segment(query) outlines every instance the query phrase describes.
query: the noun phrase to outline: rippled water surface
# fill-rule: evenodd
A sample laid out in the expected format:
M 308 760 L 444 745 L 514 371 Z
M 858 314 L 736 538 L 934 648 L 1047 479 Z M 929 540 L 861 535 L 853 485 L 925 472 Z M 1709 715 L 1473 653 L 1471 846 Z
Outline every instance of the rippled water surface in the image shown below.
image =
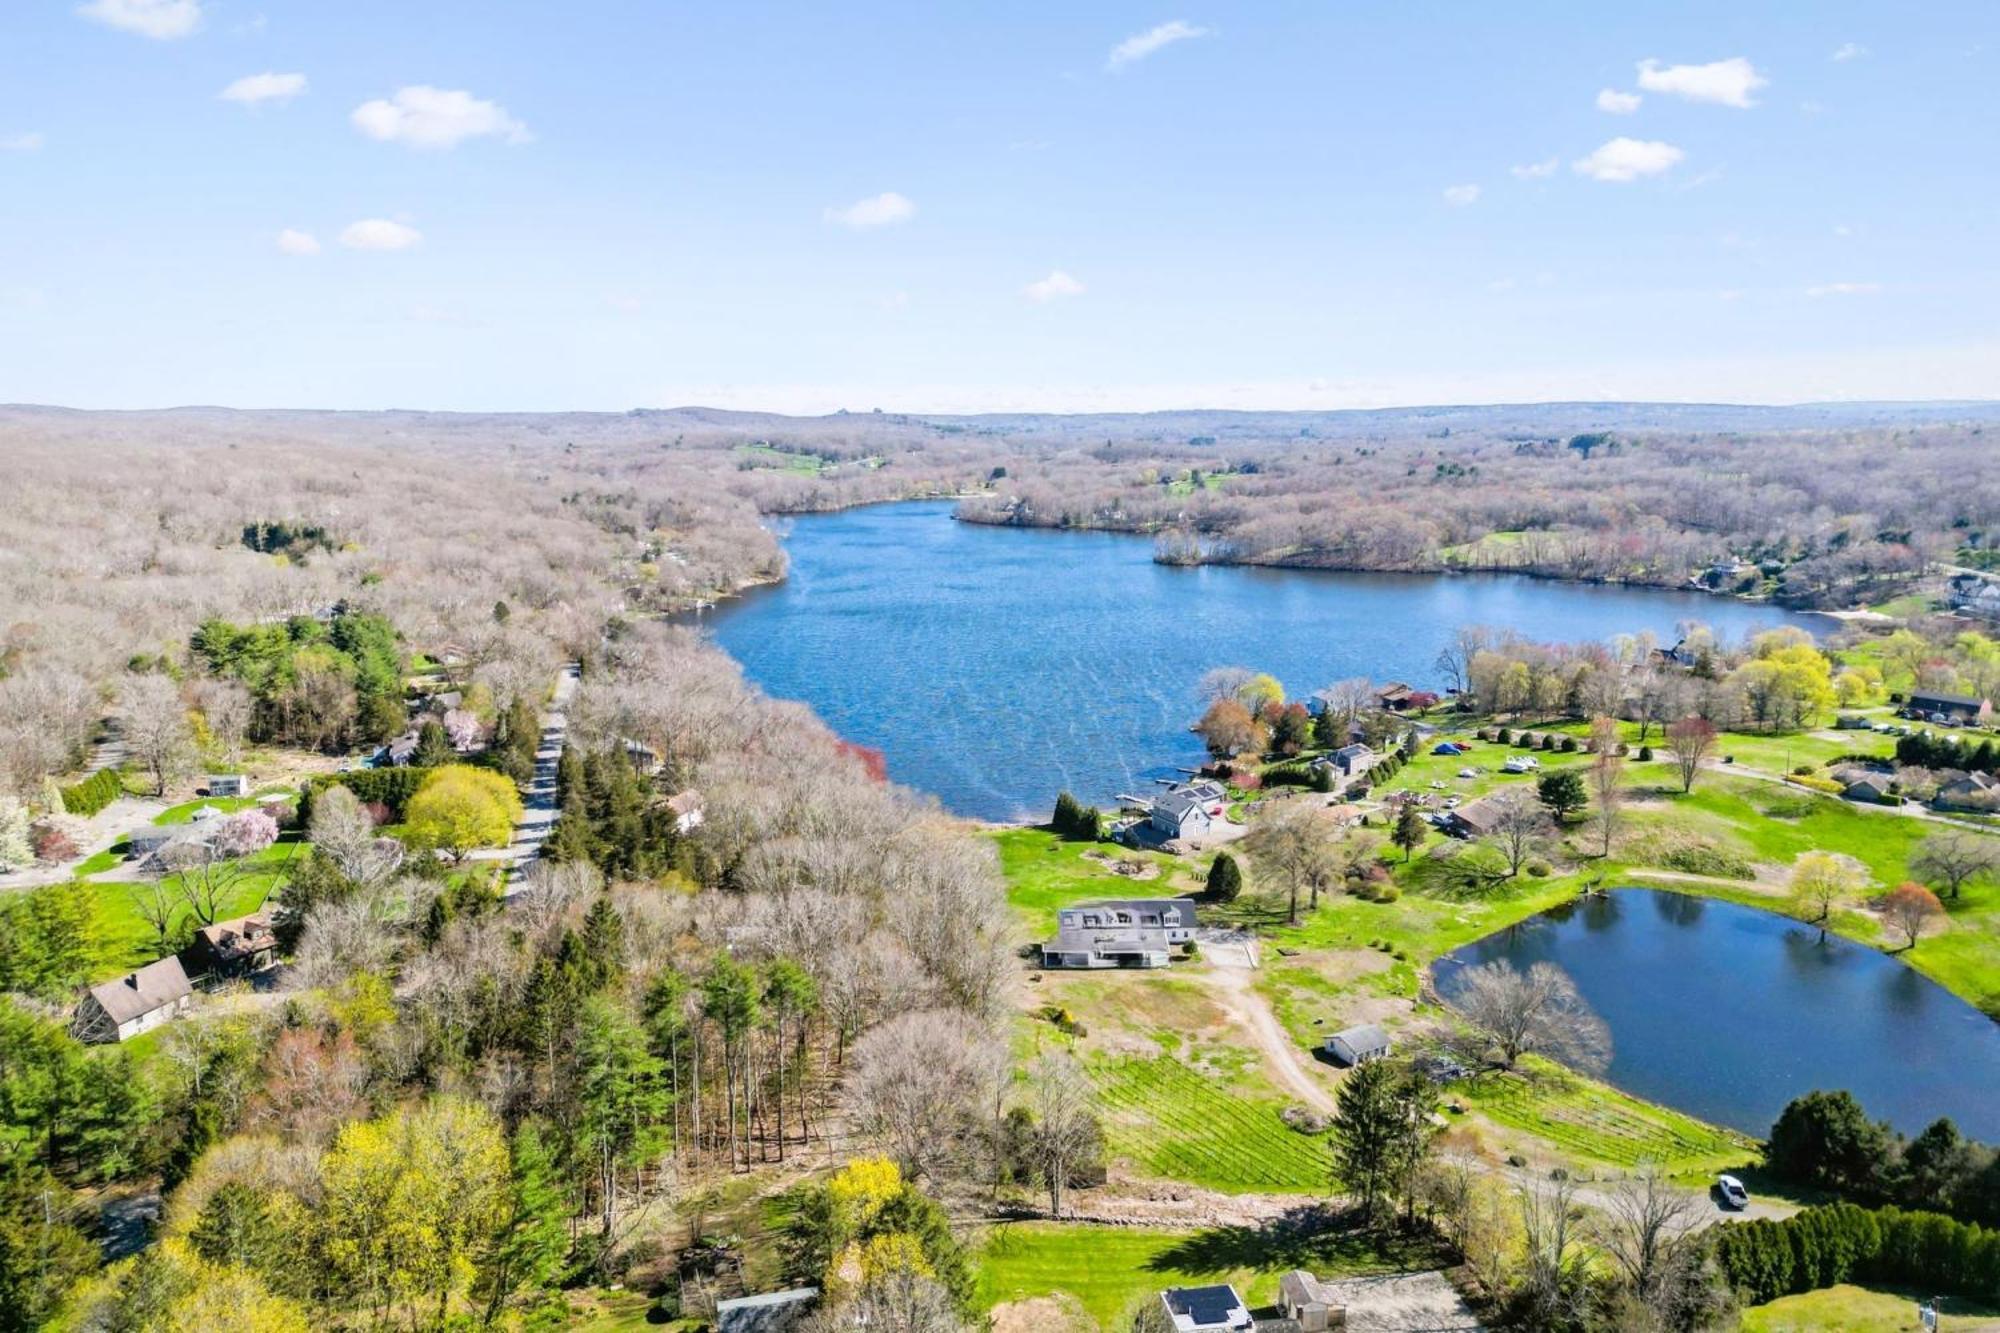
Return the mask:
M 1870 948 L 1835 938 L 1822 942 L 1816 930 L 1766 911 L 1654 890 L 1626 889 L 1539 916 L 1456 951 L 1434 968 L 1440 992 L 1449 1001 L 1466 966 L 1502 959 L 1522 968 L 1546 959 L 1564 968 L 1612 1031 L 1614 1053 L 1607 1077 L 1628 1092 L 1761 1137 L 1790 1099 L 1815 1088 L 1853 1091 L 1869 1114 L 1912 1136 L 1938 1116 L 1950 1115 L 1966 1135 L 1988 1142 L 2000 1140 L 2000 1026 L 1907 966 Z
M 954 522 L 946 501 L 878 506 L 795 520 L 789 530 L 790 577 L 706 614 L 715 637 L 770 694 L 805 701 L 844 737 L 884 750 L 894 779 L 932 793 L 960 814 L 999 820 L 1044 816 L 1060 788 L 1099 802 L 1154 789 L 1152 780 L 1203 758 L 1186 726 L 1196 713 L 1195 684 L 1209 667 L 1236 663 L 1271 671 L 1295 694 L 1356 674 L 1437 686 L 1433 659 L 1456 626 L 1475 623 L 1512 628 L 1536 639 L 1571 641 L 1650 629 L 1670 643 L 1679 621 L 1702 619 L 1728 638 L 1775 623 L 1811 623 L 1780 611 L 1697 594 L 1575 585 L 1511 576 L 1366 575 L 1213 567 L 1186 570 L 1155 565 L 1150 541 L 1127 536 L 984 527 Z

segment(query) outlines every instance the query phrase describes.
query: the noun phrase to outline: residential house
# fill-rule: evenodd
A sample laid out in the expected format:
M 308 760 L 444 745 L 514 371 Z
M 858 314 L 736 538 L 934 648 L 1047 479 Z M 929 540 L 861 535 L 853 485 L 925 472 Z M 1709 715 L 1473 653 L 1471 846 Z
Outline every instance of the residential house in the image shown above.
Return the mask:
M 1168 965 L 1173 947 L 1192 942 L 1196 925 L 1195 904 L 1190 898 L 1119 900 L 1078 905 L 1058 911 L 1058 933 L 1054 940 L 1041 946 L 1044 967 L 1090 969 L 1124 967 L 1155 968 Z
M 206 794 L 211 798 L 240 798 L 250 794 L 247 776 L 240 774 L 213 774 L 206 778 Z
M 1296 1324 L 1301 1333 L 1322 1333 L 1345 1328 L 1345 1309 L 1331 1289 L 1312 1274 L 1303 1270 L 1292 1270 L 1280 1278 L 1278 1306 L 1285 1317 Z
M 1878 804 L 1892 804 L 1897 802 L 1890 792 L 1891 779 L 1885 776 L 1871 774 L 1859 778 L 1847 784 L 1841 793 L 1844 799 L 1855 802 Z
M 819 1301 L 819 1288 L 805 1287 L 720 1301 L 716 1304 L 715 1333 L 786 1333 L 800 1325 Z
M 1934 721 L 1945 721 L 1962 724 L 1977 721 L 1986 701 L 1976 696 L 1934 691 L 1913 691 L 1907 696 L 1905 708 L 1906 714 Z
M 664 766 L 663 758 L 656 750 L 642 742 L 631 738 L 621 738 L 621 742 L 627 758 L 635 772 L 642 776 L 651 776 L 659 772 Z
M 2000 807 L 2000 779 L 1984 773 L 1970 772 L 1945 782 L 1938 789 L 1933 803 L 1939 810 L 1992 811 Z
M 1147 823 L 1151 831 L 1162 840 L 1184 842 L 1205 835 L 1223 813 L 1224 789 L 1214 782 L 1202 781 L 1173 788 L 1151 801 Z
M 1960 614 L 1988 619 L 2000 619 L 2000 580 L 1975 574 L 1959 574 L 1949 581 L 1949 595 L 1952 608 Z
M 691 789 L 677 794 L 663 803 L 674 816 L 673 828 L 677 835 L 686 835 L 702 825 L 705 819 L 700 793 Z
M 1327 1054 L 1349 1067 L 1355 1067 L 1388 1056 L 1393 1050 L 1391 1039 L 1378 1024 L 1362 1024 L 1341 1031 L 1328 1038 L 1323 1047 Z
M 1487 836 L 1496 831 L 1504 807 L 1494 798 L 1489 797 L 1470 802 L 1447 813 L 1442 827 L 1450 835 L 1467 839 Z
M 1242 1298 L 1231 1284 L 1216 1284 L 1200 1287 L 1167 1289 L 1159 1298 L 1175 1333 L 1236 1333 L 1254 1328 L 1256 1324 Z
M 228 977 L 240 976 L 264 970 L 276 963 L 277 947 L 272 915 L 266 912 L 218 922 L 197 929 L 188 947 L 180 955 L 185 967 L 192 975 Z
M 397 737 L 379 749 L 371 762 L 374 767 L 406 767 L 414 761 L 419 743 L 418 731 L 412 730 Z
M 192 1004 L 193 990 L 178 958 L 170 955 L 113 981 L 90 988 L 80 1000 L 72 1018 L 71 1032 L 78 1040 L 91 1043 L 121 1042 L 157 1027 L 184 1013 Z
M 1377 706 L 1387 711 L 1400 712 L 1411 707 L 1412 686 L 1402 682 L 1392 682 L 1374 693 Z
M 188 826 L 158 825 L 149 825 L 131 830 L 123 838 L 128 857 L 142 860 L 152 857 L 168 845 L 188 832 Z

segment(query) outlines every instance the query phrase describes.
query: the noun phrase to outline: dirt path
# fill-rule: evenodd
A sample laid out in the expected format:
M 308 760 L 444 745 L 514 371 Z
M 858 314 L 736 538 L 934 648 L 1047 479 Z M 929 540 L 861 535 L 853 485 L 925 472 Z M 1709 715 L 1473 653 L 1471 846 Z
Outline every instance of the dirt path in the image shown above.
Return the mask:
M 1250 961 L 1252 945 L 1209 945 L 1206 952 L 1212 966 L 1199 975 L 1216 998 L 1247 1033 L 1280 1085 L 1313 1109 L 1329 1116 L 1336 1112 L 1334 1095 L 1304 1066 L 1299 1047 L 1280 1026 L 1265 999 L 1254 990 L 1254 969 Z
M 1755 890 L 1770 895 L 1784 896 L 1789 892 L 1785 885 L 1762 878 L 1746 880 L 1634 866 L 1629 873 L 1631 877 L 1743 890 Z

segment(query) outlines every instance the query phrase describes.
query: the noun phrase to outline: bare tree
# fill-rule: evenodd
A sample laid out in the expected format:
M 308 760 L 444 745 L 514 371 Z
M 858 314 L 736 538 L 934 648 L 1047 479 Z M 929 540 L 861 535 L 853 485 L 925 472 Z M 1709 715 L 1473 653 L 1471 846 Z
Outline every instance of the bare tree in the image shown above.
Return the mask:
M 1315 694 L 1330 714 L 1343 722 L 1352 722 L 1372 704 L 1374 699 L 1374 685 L 1368 677 L 1353 677 L 1336 681 Z
M 402 862 L 405 848 L 398 840 L 380 835 L 371 816 L 349 789 L 335 784 L 319 793 L 313 803 L 309 839 L 314 849 L 329 860 L 344 878 L 365 887 L 384 883 L 395 874 Z
M 141 675 L 128 678 L 122 687 L 119 718 L 124 738 L 132 753 L 153 776 L 155 795 L 164 795 L 170 783 L 192 770 L 195 752 L 191 729 L 178 684 L 164 675 Z
M 1638 1174 L 1618 1182 L 1609 1191 L 1596 1232 L 1605 1251 L 1619 1267 L 1640 1303 L 1655 1310 L 1679 1296 L 1668 1288 L 1682 1269 L 1681 1250 L 1689 1244 L 1698 1227 L 1703 1210 L 1700 1197 L 1673 1186 L 1655 1164 L 1646 1164 Z
M 252 718 L 253 702 L 249 690 L 239 682 L 231 679 L 210 677 L 199 679 L 194 688 L 195 700 L 207 727 L 219 748 L 224 762 L 233 765 L 241 761 L 241 747 Z
M 968 1328 L 948 1290 L 933 1277 L 903 1267 L 868 1278 L 848 1299 L 838 1300 L 807 1318 L 800 1333 L 963 1333 Z
M 1602 1069 L 1609 1061 L 1612 1046 L 1609 1029 L 1581 996 L 1570 977 L 1552 962 L 1536 962 L 1524 971 L 1498 960 L 1465 970 L 1449 999 L 1475 1028 L 1502 1068 L 1512 1069 L 1523 1055 L 1537 1053 L 1587 1072 Z
M 1668 725 L 1665 730 L 1667 742 L 1672 748 L 1683 794 L 1690 792 L 1705 760 L 1713 750 L 1718 738 L 1717 727 L 1706 718 L 1690 715 Z
M 1268 874 L 1286 885 L 1289 895 L 1289 921 L 1296 926 L 1300 919 L 1300 893 L 1310 890 L 1315 910 L 1321 888 L 1338 881 L 1342 865 L 1334 841 L 1338 830 L 1324 808 L 1299 802 L 1275 803 L 1260 814 L 1241 846 L 1261 874 Z
M 1452 689 L 1461 695 L 1471 687 L 1471 665 L 1474 658 L 1489 645 L 1492 639 L 1491 631 L 1482 626 L 1462 626 L 1454 632 L 1453 636 L 1439 652 L 1434 663 L 1437 669 L 1449 679 Z
M 1236 701 L 1246 686 L 1256 678 L 1257 673 L 1246 667 L 1238 666 L 1224 666 L 1211 669 L 1203 674 L 1198 685 L 1198 695 L 1203 703 L 1213 703 L 1227 700 Z
M 986 1109 L 993 1100 L 990 1085 L 1000 1064 L 987 1051 L 998 1039 L 990 1028 L 962 1010 L 934 1009 L 900 1014 L 871 1029 L 856 1043 L 849 1066 L 848 1099 L 856 1128 L 881 1142 L 911 1176 L 947 1180 L 970 1172 L 982 1134 Z
M 1575 1185 L 1565 1175 L 1546 1183 L 1523 1187 L 1519 1195 L 1522 1230 L 1521 1290 L 1528 1328 L 1580 1328 L 1589 1298 L 1590 1248 L 1582 1243 L 1583 1213 L 1575 1201 Z
M 1486 840 L 1502 854 L 1507 865 L 1509 877 L 1518 877 L 1528 859 L 1544 848 L 1553 830 L 1553 825 L 1546 811 L 1528 791 L 1515 790 L 1490 798 L 1492 811 L 1492 831 Z
M 1942 890 L 1945 898 L 1957 900 L 1966 886 L 1989 878 L 2000 872 L 2000 839 L 1966 830 L 1948 830 L 1929 835 L 1919 844 L 1910 858 L 1909 869 L 1913 875 Z
M 1593 754 L 1588 780 L 1593 799 L 1589 818 L 1599 835 L 1599 856 L 1608 857 L 1611 853 L 1620 820 L 1623 801 L 1622 776 L 1625 761 L 1620 757 L 1617 724 L 1611 717 L 1601 715 L 1593 719 L 1591 727 L 1591 743 Z
M 1093 1111 L 1090 1084 L 1074 1057 L 1065 1052 L 1049 1051 L 1039 1056 L 1029 1070 L 1030 1106 L 1034 1114 L 1033 1149 L 1049 1195 L 1051 1217 L 1061 1219 L 1069 1179 L 1102 1136 Z

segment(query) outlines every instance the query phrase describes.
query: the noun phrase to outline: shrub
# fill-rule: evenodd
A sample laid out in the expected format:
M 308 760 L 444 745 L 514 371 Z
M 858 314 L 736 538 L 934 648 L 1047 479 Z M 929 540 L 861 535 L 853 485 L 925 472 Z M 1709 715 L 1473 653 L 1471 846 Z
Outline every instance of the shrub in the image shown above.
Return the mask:
M 1573 736 L 1565 736 L 1562 741 L 1561 750 L 1565 753 L 1577 753 L 1579 749 L 1577 738 Z
M 380 804 L 386 808 L 391 818 L 386 822 L 398 822 L 403 818 L 409 802 L 432 770 L 409 768 L 361 769 L 360 770 L 311 778 L 303 785 L 298 806 L 298 819 L 301 826 L 310 826 L 313 804 L 321 792 L 334 785 L 347 787 L 365 807 Z
M 1530 876 L 1536 878 L 1546 878 L 1552 873 L 1552 867 L 1548 861 L 1537 858 L 1527 861 L 1524 867 L 1526 873 Z
M 81 782 L 59 789 L 65 813 L 87 818 L 100 812 L 120 796 L 123 791 L 123 783 L 115 770 L 99 769 Z
M 37 860 L 47 863 L 58 863 L 76 858 L 80 852 L 74 840 L 66 830 L 52 823 L 43 822 L 35 824 L 30 830 L 31 849 Z
M 1791 784 L 1834 795 L 1840 795 L 1845 789 L 1840 782 L 1830 779 L 1809 774 L 1789 776 L 1784 780 Z
M 1379 887 L 1376 891 L 1374 901 L 1381 903 L 1394 903 L 1400 898 L 1400 888 L 1393 884 L 1386 884 Z
M 1814 773 L 1814 766 L 1807 764 L 1800 764 L 1795 766 L 1792 770 L 1793 776 L 1808 776 Z
M 1655 756 L 1651 745 L 1642 745 L 1638 755 L 1638 762 L 1652 762 Z
M 1512 736 L 1510 730 L 1503 727 L 1498 730 L 1495 737 L 1496 742 L 1503 745 L 1510 744 L 1512 740 Z
M 1539 749 L 1545 752 L 1554 752 L 1556 748 L 1555 737 L 1553 733 L 1543 733 L 1539 739 Z

